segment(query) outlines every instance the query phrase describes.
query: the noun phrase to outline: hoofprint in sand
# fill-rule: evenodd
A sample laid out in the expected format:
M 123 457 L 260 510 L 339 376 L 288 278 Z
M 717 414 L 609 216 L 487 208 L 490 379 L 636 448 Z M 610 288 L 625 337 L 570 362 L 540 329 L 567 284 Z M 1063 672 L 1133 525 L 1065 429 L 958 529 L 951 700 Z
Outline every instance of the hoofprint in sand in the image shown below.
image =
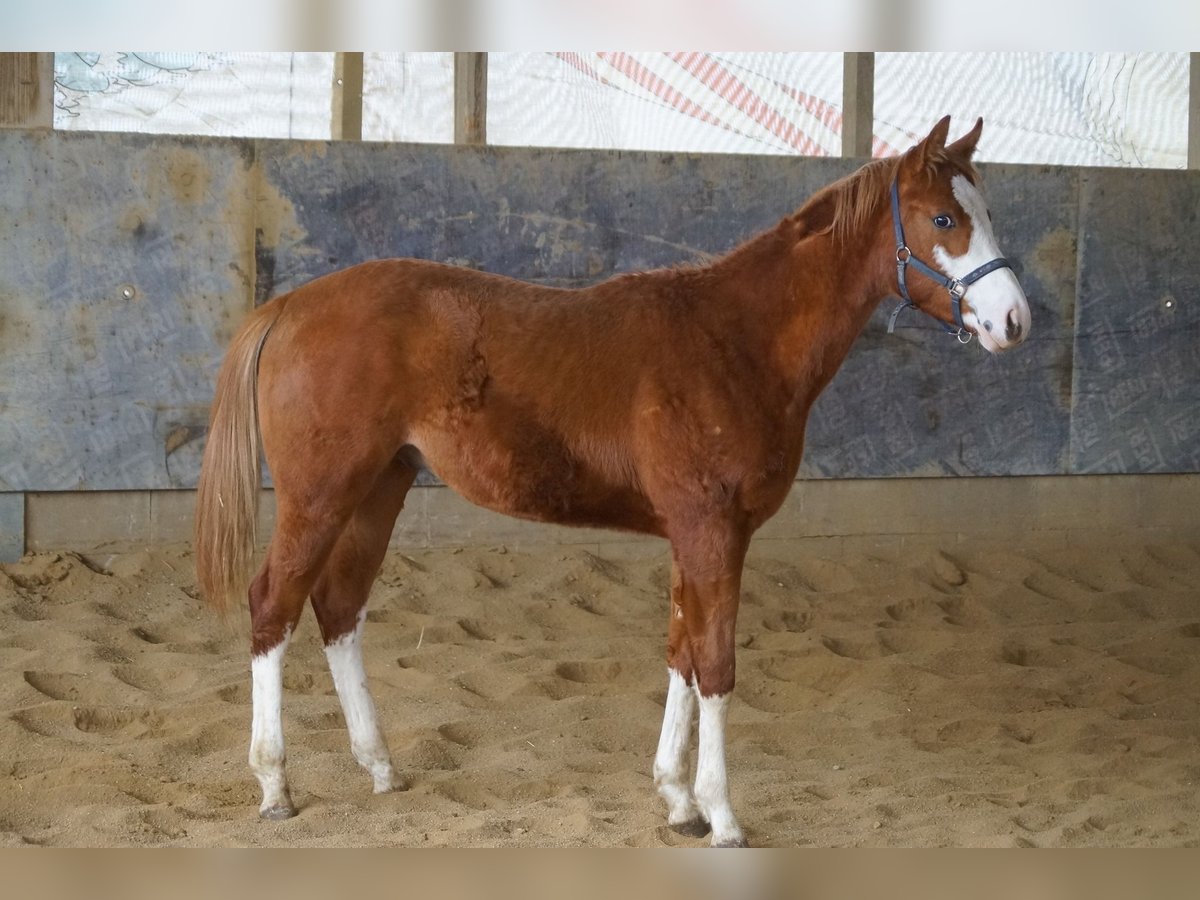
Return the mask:
M 284 719 L 297 817 L 281 823 L 258 820 L 258 789 L 245 764 L 250 705 L 245 634 L 221 626 L 197 602 L 189 550 L 171 547 L 112 555 L 38 554 L 0 569 L 0 845 L 413 846 L 704 845 L 668 830 L 650 777 L 667 684 L 662 662 L 670 568 L 665 546 L 649 543 L 632 551 L 556 547 L 392 552 L 371 598 L 364 638 L 366 666 L 404 790 L 378 796 L 353 757 L 317 630 L 307 615 L 293 638 L 284 670 Z M 1085 546 L 1006 552 L 909 541 L 904 552 L 836 553 L 818 543 L 762 542 L 751 551 L 738 626 L 738 685 L 728 718 L 731 789 L 751 843 L 760 846 L 1129 846 L 1200 845 L 1200 546 Z

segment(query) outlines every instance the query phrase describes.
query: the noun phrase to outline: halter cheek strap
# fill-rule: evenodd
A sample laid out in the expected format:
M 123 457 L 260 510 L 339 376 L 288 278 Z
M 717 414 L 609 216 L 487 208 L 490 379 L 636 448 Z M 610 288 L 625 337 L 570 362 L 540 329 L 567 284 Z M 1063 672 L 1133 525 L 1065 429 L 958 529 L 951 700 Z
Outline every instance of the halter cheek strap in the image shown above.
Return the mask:
M 905 240 L 900 214 L 898 180 L 893 180 L 890 191 L 892 220 L 896 246 L 897 281 L 903 302 L 896 307 L 889 318 L 887 333 L 893 334 L 899 314 L 908 308 L 920 309 L 912 300 L 907 289 L 906 272 L 910 265 L 919 272 L 944 287 L 949 293 L 956 328 L 938 320 L 946 332 L 957 337 L 961 344 L 969 343 L 973 335 L 966 327 L 962 319 L 961 304 L 968 286 L 990 273 L 1001 268 L 1011 268 L 1011 264 L 1004 257 L 998 257 L 978 267 L 960 279 L 948 277 L 913 255 Z

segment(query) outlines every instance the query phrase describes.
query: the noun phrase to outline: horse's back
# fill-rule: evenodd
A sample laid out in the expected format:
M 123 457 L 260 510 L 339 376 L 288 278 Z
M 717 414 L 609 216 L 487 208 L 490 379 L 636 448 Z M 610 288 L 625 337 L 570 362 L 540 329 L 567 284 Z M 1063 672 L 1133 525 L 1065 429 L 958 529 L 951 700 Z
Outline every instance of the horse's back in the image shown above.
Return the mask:
M 497 511 L 534 519 L 655 531 L 659 524 L 640 490 L 630 438 L 638 384 L 648 362 L 663 349 L 647 334 L 646 317 L 630 323 L 629 306 L 590 291 L 548 288 L 467 269 L 416 260 L 395 259 L 366 263 L 319 278 L 272 302 L 282 306 L 260 365 L 265 448 L 278 484 L 273 458 L 296 442 L 331 447 L 328 462 L 346 464 L 358 456 L 385 461 L 409 445 L 419 451 L 430 468 L 468 499 Z
M 488 391 L 499 401 L 518 403 L 544 420 L 571 419 L 576 412 L 594 421 L 626 404 L 639 378 L 667 352 L 661 311 L 630 293 L 613 292 L 609 283 L 590 289 L 563 289 L 531 284 L 503 276 L 415 259 L 390 259 L 364 263 L 319 278 L 271 302 L 285 305 L 270 336 L 277 353 L 263 355 L 267 367 L 271 357 L 290 371 L 306 366 L 328 379 L 352 381 L 360 390 L 379 380 L 392 385 L 418 382 L 427 404 L 413 416 L 435 415 L 438 407 L 475 407 Z M 561 422 L 564 427 L 588 428 L 588 421 Z

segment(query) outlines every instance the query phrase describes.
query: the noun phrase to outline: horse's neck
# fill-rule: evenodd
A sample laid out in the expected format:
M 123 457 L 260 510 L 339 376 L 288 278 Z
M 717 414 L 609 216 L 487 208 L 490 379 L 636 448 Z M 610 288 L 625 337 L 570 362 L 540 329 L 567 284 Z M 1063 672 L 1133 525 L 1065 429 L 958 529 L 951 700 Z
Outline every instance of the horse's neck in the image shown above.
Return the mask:
M 809 407 L 840 366 L 880 299 L 887 294 L 889 269 L 885 264 L 863 264 L 877 254 L 869 251 L 868 244 L 848 241 L 840 247 L 829 235 L 810 235 L 798 241 L 765 244 L 760 253 L 743 253 L 723 272 L 729 286 L 749 308 L 747 317 L 762 340 L 766 375 L 779 395 L 788 398 L 788 415 L 797 416 L 802 426 Z

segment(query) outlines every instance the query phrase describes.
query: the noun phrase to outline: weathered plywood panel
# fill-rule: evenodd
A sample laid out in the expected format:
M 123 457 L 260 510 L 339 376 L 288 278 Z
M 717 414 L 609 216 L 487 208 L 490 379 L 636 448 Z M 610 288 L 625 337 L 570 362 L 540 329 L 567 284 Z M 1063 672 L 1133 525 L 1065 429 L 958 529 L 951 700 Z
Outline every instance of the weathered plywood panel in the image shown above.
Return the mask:
M 476 267 L 546 284 L 579 286 L 622 272 L 710 259 L 797 208 L 811 193 L 854 168 L 848 160 L 404 145 L 246 141 L 109 134 L 0 132 L 0 492 L 194 487 L 216 367 L 233 331 L 251 306 L 324 273 L 375 257 L 414 256 Z M 922 317 L 907 313 L 898 336 L 884 334 L 885 303 L 813 412 L 802 475 L 816 477 L 1200 471 L 1200 262 L 1191 249 L 1199 242 L 1200 180 L 1195 173 L 1080 170 L 993 164 L 983 169 L 998 236 L 1033 304 L 1033 336 L 1022 348 L 998 358 L 957 344 Z
M 1076 367 L 1071 442 L 1071 470 L 1078 473 L 1155 472 L 1194 472 L 1200 470 L 1200 242 L 1200 180 L 1195 173 L 1168 171 L 1134 171 L 1087 170 L 1082 183 L 1080 298 L 1075 338 Z
M 193 487 L 215 372 L 223 348 L 250 304 L 252 270 L 252 145 L 247 142 L 174 138 L 165 140 L 128 135 L 0 133 L 0 360 L 0 490 L 125 489 Z

